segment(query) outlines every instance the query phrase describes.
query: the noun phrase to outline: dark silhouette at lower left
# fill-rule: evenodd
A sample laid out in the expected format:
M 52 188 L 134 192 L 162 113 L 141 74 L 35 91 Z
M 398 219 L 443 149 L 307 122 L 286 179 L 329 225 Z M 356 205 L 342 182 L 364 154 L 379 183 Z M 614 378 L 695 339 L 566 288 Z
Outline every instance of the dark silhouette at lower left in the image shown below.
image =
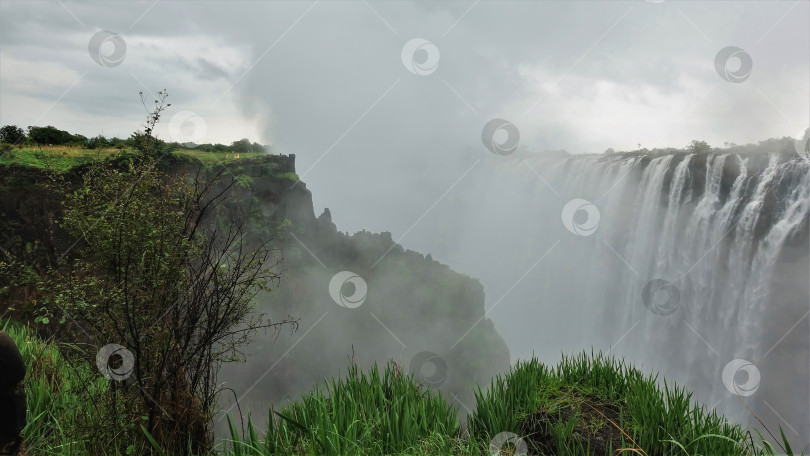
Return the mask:
M 22 443 L 21 432 L 25 425 L 26 419 L 26 406 L 25 395 L 20 385 L 25 375 L 25 366 L 20 352 L 15 343 L 7 333 L 0 331 L 0 455 L 14 455 L 18 453 Z

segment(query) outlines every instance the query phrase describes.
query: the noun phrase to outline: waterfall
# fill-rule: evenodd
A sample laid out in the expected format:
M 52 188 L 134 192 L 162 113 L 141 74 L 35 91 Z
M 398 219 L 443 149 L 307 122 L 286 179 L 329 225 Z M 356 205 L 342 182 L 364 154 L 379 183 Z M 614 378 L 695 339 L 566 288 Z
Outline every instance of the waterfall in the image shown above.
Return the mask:
M 726 384 L 750 387 L 740 397 L 774 429 L 781 425 L 790 439 L 809 441 L 808 308 L 809 299 L 808 224 L 810 217 L 810 162 L 787 154 L 705 154 L 676 153 L 659 155 L 626 154 L 524 159 L 498 165 L 504 167 L 481 197 L 489 215 L 499 210 L 500 217 L 520 217 L 510 230 L 516 241 L 499 241 L 502 255 L 511 260 L 510 278 L 529 268 L 546 247 L 559 238 L 560 243 L 501 304 L 498 293 L 488 297 L 496 323 L 511 347 L 528 344 L 533 352 L 547 353 L 597 349 L 624 356 L 646 370 L 660 371 L 664 378 L 694 390 L 696 399 L 736 420 L 751 424 L 750 417 Z M 576 210 L 573 223 L 585 227 L 590 217 L 598 216 L 598 227 L 592 234 L 568 230 L 561 221 L 562 207 L 574 198 L 590 202 L 598 211 Z M 724 368 L 737 358 L 753 364 L 761 377 L 737 373 L 724 381 Z M 507 198 L 524 209 L 511 214 L 497 207 Z M 519 358 L 529 354 L 512 349 Z M 645 286 L 650 294 L 645 303 Z

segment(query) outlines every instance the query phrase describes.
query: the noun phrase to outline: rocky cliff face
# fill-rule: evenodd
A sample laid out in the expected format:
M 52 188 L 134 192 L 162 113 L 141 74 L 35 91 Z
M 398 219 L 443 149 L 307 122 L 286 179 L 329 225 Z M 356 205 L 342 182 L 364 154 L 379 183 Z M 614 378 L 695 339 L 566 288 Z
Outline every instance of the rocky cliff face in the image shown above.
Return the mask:
M 299 331 L 259 334 L 247 349 L 247 361 L 223 368 L 222 379 L 236 396 L 223 397 L 222 406 L 228 410 L 237 398 L 243 415 L 249 410 L 260 427 L 270 405 L 298 396 L 320 382 L 345 372 L 351 361 L 363 366 L 395 360 L 427 387 L 441 391 L 458 401 L 461 411 L 474 406 L 473 387 L 487 383 L 493 374 L 509 369 L 510 357 L 505 343 L 484 313 L 484 291 L 481 283 L 414 251 L 407 250 L 393 242 L 390 233 L 359 232 L 351 235 L 338 231 L 328 210 L 316 218 L 310 192 L 295 174 L 294 156 L 268 156 L 258 159 L 235 161 L 206 168 L 208 176 L 221 171 L 225 181 L 235 180 L 218 222 L 245 221 L 247 234 L 254 240 L 271 238 L 280 255 L 275 270 L 282 278 L 271 292 L 258 295 L 257 310 L 277 321 L 289 316 L 299 319 Z M 75 241 L 59 228 L 62 195 L 47 185 L 48 174 L 32 168 L 0 167 L 0 190 L 2 194 L 2 245 L 8 254 L 42 270 L 56 263 Z M 15 303 L 19 316 L 24 317 L 34 290 L 26 288 L 5 288 L 7 303 Z M 175 160 L 163 165 L 168 173 L 196 172 L 200 165 L 197 161 Z M 82 168 L 64 175 L 67 189 L 80 183 Z M 332 278 L 345 270 L 360 279 L 345 280 Z
M 266 235 L 273 235 L 284 257 L 277 269 L 283 276 L 277 288 L 259 297 L 259 310 L 276 319 L 289 315 L 300 319 L 300 329 L 294 333 L 260 336 L 248 350 L 251 354 L 246 364 L 226 366 L 222 379 L 235 390 L 244 414 L 246 406 L 257 419 L 265 418 L 267 406 L 298 396 L 326 378 L 341 375 L 353 360 L 362 366 L 394 360 L 427 387 L 443 392 L 458 404 L 462 412 L 474 406 L 473 389 L 477 384 L 487 384 L 493 375 L 509 368 L 510 356 L 505 343 L 484 313 L 484 289 L 479 281 L 458 273 L 422 254 L 405 249 L 393 241 L 390 233 L 359 232 L 351 235 L 339 231 L 332 221 L 329 209 L 316 218 L 310 193 L 294 174 L 294 156 L 282 162 L 276 157 L 240 162 L 231 169 L 236 175 L 249 177 L 230 206 L 243 215 L 250 214 Z M 346 270 L 362 282 L 345 283 L 335 275 Z M 230 396 L 222 405 L 227 409 L 233 404 Z

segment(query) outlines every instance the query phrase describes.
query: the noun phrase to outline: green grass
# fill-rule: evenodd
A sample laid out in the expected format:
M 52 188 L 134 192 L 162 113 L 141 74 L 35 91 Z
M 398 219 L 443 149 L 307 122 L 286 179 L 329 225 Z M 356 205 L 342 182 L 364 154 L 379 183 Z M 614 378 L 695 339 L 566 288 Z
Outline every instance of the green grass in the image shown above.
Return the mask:
M 26 448 L 29 454 L 68 455 L 88 454 L 87 440 L 75 438 L 76 431 L 92 424 L 85 421 L 87 416 L 99 416 L 94 410 L 90 410 L 84 395 L 94 394 L 106 388 L 106 382 L 98 373 L 85 364 L 73 365 L 64 357 L 56 345 L 39 339 L 31 328 L 7 322 L 0 324 L 0 328 L 7 332 L 15 342 L 19 348 L 26 366 L 26 376 L 24 382 L 27 405 L 27 424 L 23 431 Z
M 721 416 L 694 403 L 690 392 L 677 386 L 658 386 L 655 376 L 645 374 L 620 360 L 601 354 L 582 354 L 565 358 L 555 367 L 548 367 L 535 359 L 519 363 L 509 372 L 494 379 L 488 391 L 477 390 L 477 410 L 470 416 L 468 431 L 456 425 L 448 407 L 440 397 L 420 390 L 410 377 L 397 373 L 395 366 L 389 365 L 382 378 L 374 367 L 368 376 L 353 370 L 347 380 L 334 382 L 324 390 L 319 389 L 277 413 L 271 413 L 271 423 L 262 439 L 250 422 L 246 436 L 240 437 L 233 425 L 227 453 L 242 456 L 351 454 L 356 455 L 394 454 L 483 455 L 496 435 L 509 431 L 522 439 L 532 455 L 568 455 L 615 454 L 618 449 L 628 454 L 655 455 L 774 455 L 781 451 L 740 426 L 729 423 Z M 512 447 L 508 445 L 501 449 L 508 455 Z M 782 444 L 792 454 L 784 436 Z
M 117 149 L 113 148 L 99 149 L 88 149 L 72 146 L 43 146 L 42 148 L 26 146 L 14 146 L 10 150 L 0 153 L 0 165 L 8 165 L 13 164 L 53 170 L 59 172 L 64 172 L 77 165 L 113 158 L 123 153 L 134 154 L 134 149 Z M 215 152 L 207 152 L 195 149 L 179 149 L 175 153 L 197 159 L 204 163 L 213 163 L 259 157 L 267 154 L 261 153 L 240 153 L 237 159 L 233 153 Z M 295 180 L 297 176 L 288 178 Z
M 287 454 L 314 455 L 417 454 L 418 449 L 427 446 L 442 453 L 458 445 L 459 421 L 456 409 L 448 404 L 441 396 L 419 386 L 394 364 L 388 364 L 382 374 L 375 365 L 367 374 L 355 366 L 350 368 L 347 378 L 333 381 L 324 388 L 319 388 L 279 411 L 271 411 L 269 427 L 264 438 L 259 439 L 251 422 L 247 437 L 243 441 L 231 424 L 230 454 L 237 456 L 249 456 Z
M 132 444 L 131 435 L 140 434 L 139 423 L 117 422 L 112 416 L 119 416 L 96 405 L 103 402 L 96 399 L 109 393 L 111 382 L 100 374 L 96 366 L 87 363 L 77 354 L 81 351 L 80 347 L 69 344 L 58 344 L 54 341 L 45 341 L 37 337 L 33 329 L 14 322 L 0 320 L 0 329 L 8 333 L 20 350 L 26 369 L 26 375 L 23 384 L 25 390 L 27 407 L 27 423 L 22 432 L 26 451 L 29 456 L 41 455 L 70 456 L 135 454 L 150 454 L 151 450 L 144 443 Z M 119 407 L 126 407 L 127 403 L 121 403 Z
M 654 376 L 645 374 L 620 360 L 600 354 L 583 354 L 565 358 L 552 369 L 534 359 L 517 364 L 507 375 L 495 379 L 487 392 L 477 391 L 477 409 L 471 424 L 471 434 L 482 440 L 505 430 L 526 436 L 529 418 L 539 413 L 551 423 L 544 431 L 527 437 L 529 447 L 542 454 L 589 454 L 577 448 L 586 448 L 592 437 L 599 435 L 612 437 L 621 448 L 640 450 L 649 455 L 668 454 L 672 455 L 761 454 L 753 445 L 750 433 L 738 426 L 727 422 L 722 417 L 695 404 L 687 390 L 666 384 L 660 389 Z M 549 452 L 549 441 L 558 447 Z M 562 442 L 566 442 L 566 448 L 560 448 Z
M 267 154 L 259 152 L 260 153 L 255 153 L 251 152 L 238 154 L 238 158 L 235 158 L 233 153 L 213 152 L 207 152 L 195 149 L 181 149 L 176 152 L 178 153 L 195 158 L 196 158 L 203 162 L 212 162 L 239 159 L 243 159 L 259 157 Z
M 728 423 L 723 417 L 696 404 L 687 390 L 664 383 L 660 388 L 656 378 L 606 354 L 581 354 L 564 358 L 557 366 L 547 366 L 534 359 L 519 363 L 508 372 L 495 378 L 487 390 L 476 391 L 477 408 L 464 426 L 460 421 L 458 410 L 439 395 L 419 385 L 392 362 L 381 372 L 375 365 L 368 372 L 351 365 L 347 377 L 331 380 L 281 409 L 269 411 L 269 426 L 259 432 L 250 420 L 243 436 L 229 418 L 231 437 L 219 442 L 212 453 L 225 456 L 318 455 L 440 455 L 455 456 L 488 454 L 489 443 L 499 434 L 508 431 L 518 436 L 534 455 L 572 455 L 609 454 L 670 455 L 737 455 L 770 456 L 793 453 L 782 433 L 779 449 L 740 425 Z M 108 413 L 93 406 L 93 395 L 107 393 L 110 384 L 93 366 L 70 355 L 79 347 L 39 339 L 31 328 L 7 321 L 0 324 L 20 348 L 27 370 L 25 381 L 29 420 L 23 432 L 28 455 L 70 455 L 161 454 L 160 449 L 131 445 L 126 438 L 142 431 L 139 423 L 115 423 L 108 418 Z M 605 445 L 595 445 L 598 436 Z
M 0 154 L 0 164 L 5 165 L 15 164 L 20 165 L 54 170 L 62 173 L 75 166 L 89 162 L 102 160 L 116 156 L 122 151 L 117 149 L 86 149 L 68 146 L 43 146 L 41 150 L 34 147 L 20 147 L 16 146 Z

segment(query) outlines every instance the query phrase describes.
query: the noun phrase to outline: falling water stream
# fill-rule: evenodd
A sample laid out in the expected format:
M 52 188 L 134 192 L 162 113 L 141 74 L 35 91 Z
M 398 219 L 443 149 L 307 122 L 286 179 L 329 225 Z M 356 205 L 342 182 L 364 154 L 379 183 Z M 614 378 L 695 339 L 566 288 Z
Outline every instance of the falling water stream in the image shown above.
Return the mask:
M 645 370 L 661 372 L 664 378 L 694 390 L 696 400 L 742 422 L 753 422 L 733 391 L 770 425 L 781 425 L 792 439 L 806 443 L 809 438 L 808 313 L 809 308 L 808 225 L 810 206 L 810 166 L 807 160 L 785 154 L 676 154 L 658 155 L 627 154 L 524 159 L 505 164 L 482 197 L 484 210 L 507 220 L 511 236 L 521 240 L 519 250 L 508 241 L 502 241 L 504 264 L 498 266 L 517 278 L 522 269 L 530 272 L 502 297 L 498 288 L 488 294 L 488 305 L 496 323 L 516 357 L 595 349 L 626 357 Z M 506 197 L 531 210 L 511 213 L 495 206 Z M 521 352 L 513 349 L 517 346 L 528 346 Z

